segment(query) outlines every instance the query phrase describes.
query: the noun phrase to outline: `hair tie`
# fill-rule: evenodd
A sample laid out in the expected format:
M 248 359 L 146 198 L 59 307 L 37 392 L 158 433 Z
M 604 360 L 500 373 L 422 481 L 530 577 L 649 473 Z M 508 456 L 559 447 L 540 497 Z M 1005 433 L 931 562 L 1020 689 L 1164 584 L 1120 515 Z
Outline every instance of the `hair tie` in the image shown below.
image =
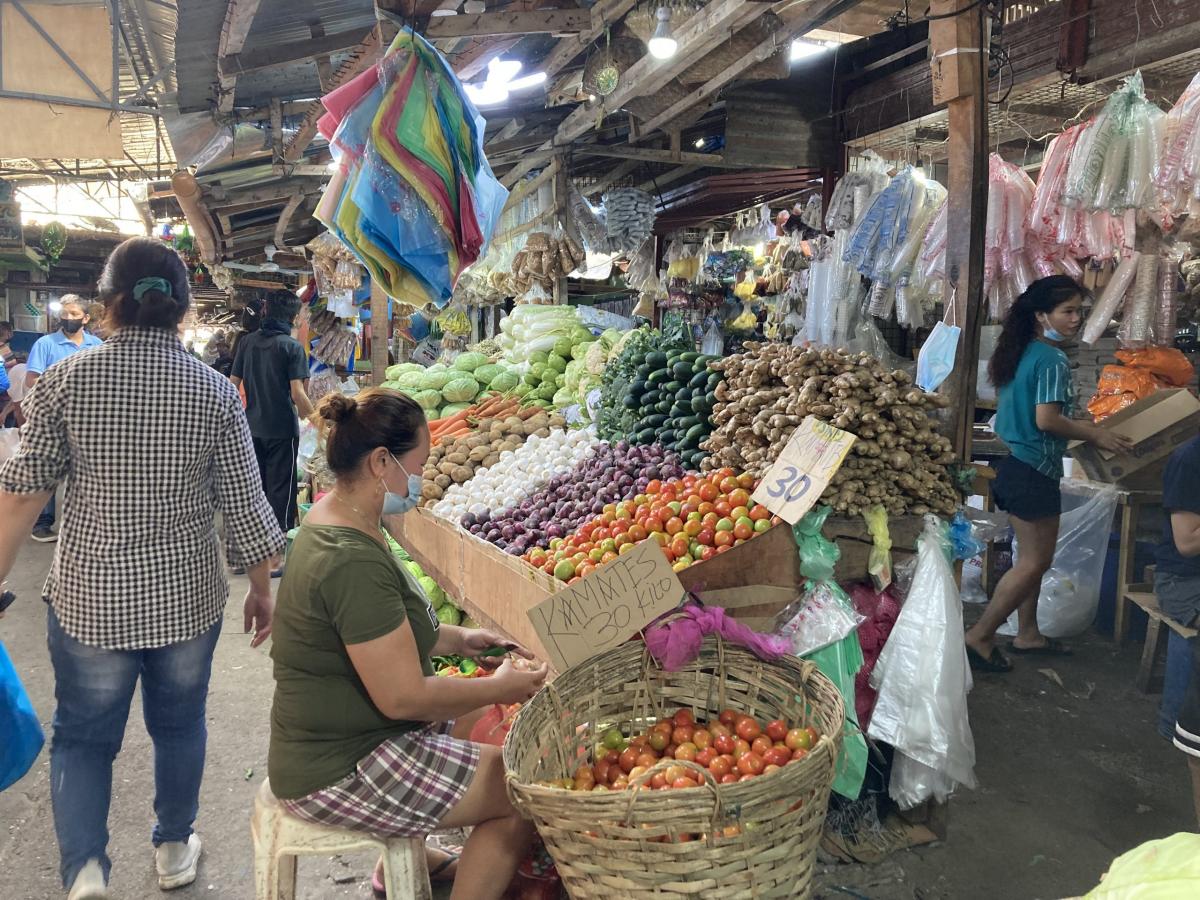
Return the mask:
M 132 296 L 135 301 L 140 302 L 148 291 L 156 290 L 162 293 L 168 297 L 173 297 L 173 292 L 170 282 L 161 277 L 144 277 L 135 283 L 132 290 Z

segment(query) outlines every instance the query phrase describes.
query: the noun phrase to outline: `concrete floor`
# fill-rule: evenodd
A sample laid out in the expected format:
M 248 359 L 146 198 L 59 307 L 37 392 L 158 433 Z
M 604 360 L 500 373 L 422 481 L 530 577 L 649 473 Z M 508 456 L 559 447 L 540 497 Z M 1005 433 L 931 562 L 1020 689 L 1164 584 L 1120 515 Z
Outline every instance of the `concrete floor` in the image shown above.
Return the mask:
M 1115 856 L 1142 842 L 1196 827 L 1184 762 L 1154 729 L 1158 698 L 1139 695 L 1131 686 L 1139 648 L 1116 651 L 1107 640 L 1092 636 L 1075 641 L 1076 657 L 1052 664 L 1025 662 L 1011 675 L 980 678 L 971 697 L 971 717 L 977 746 L 979 790 L 957 795 L 951 803 L 947 842 L 895 855 L 877 866 L 822 866 L 816 896 L 824 898 L 1019 900 L 1076 896 L 1092 888 Z M 217 653 L 209 705 L 209 754 L 198 829 L 206 844 L 197 884 L 174 894 L 181 900 L 249 900 L 254 896 L 248 820 L 253 794 L 265 772 L 272 680 L 267 652 L 251 649 L 241 630 L 240 605 L 245 583 L 236 581 Z M 27 777 L 0 795 L 0 900 L 48 900 L 64 896 L 58 885 L 56 845 L 49 803 L 47 754 L 43 754 Z M 152 779 L 150 746 L 135 703 L 123 751 L 116 762 L 110 850 L 114 863 L 112 893 L 121 900 L 157 897 L 150 843 Z M 0 634 L 48 728 L 53 709 L 53 681 L 45 644 L 45 608 L 37 597 L 53 548 L 30 543 L 8 583 L 21 597 L 0 623 Z M 300 892 L 302 900 L 369 897 L 370 857 L 302 861 Z M 1038 666 L 1055 670 L 1062 684 L 1038 672 Z

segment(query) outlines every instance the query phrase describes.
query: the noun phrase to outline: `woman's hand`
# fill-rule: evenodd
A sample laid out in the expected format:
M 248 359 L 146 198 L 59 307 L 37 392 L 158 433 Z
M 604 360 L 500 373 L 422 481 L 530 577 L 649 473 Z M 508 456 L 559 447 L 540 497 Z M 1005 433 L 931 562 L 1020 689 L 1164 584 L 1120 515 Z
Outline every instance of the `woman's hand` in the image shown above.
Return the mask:
M 1094 430 L 1093 434 L 1088 441 L 1101 449 L 1111 452 L 1126 452 L 1134 447 L 1134 442 L 1127 437 L 1097 426 Z
M 244 629 L 246 633 L 253 633 L 251 648 L 258 647 L 270 636 L 272 625 L 274 605 L 274 600 L 269 587 L 264 591 L 256 589 L 253 584 L 247 593 L 244 604 Z
M 490 657 L 480 657 L 479 654 L 496 647 L 503 647 L 508 651 L 530 660 L 534 659 L 533 654 L 524 647 L 497 633 L 486 629 L 463 629 L 461 634 L 462 648 L 460 655 L 472 658 L 485 668 L 497 668 L 503 660 L 502 656 Z
M 528 701 L 542 688 L 548 673 L 548 667 L 546 663 L 528 670 L 517 669 L 509 659 L 505 658 L 501 665 L 490 678 L 482 680 L 491 682 L 490 686 L 498 691 L 498 703 L 520 703 Z

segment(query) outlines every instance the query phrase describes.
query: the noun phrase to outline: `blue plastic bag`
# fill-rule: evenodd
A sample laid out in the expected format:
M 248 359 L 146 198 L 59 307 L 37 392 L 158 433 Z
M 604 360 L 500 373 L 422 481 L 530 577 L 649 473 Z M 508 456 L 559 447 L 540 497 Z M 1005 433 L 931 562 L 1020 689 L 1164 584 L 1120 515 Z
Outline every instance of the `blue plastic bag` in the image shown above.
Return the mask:
M 0 643 L 0 737 L 0 790 L 6 789 L 27 773 L 39 754 L 44 742 L 43 732 L 30 700 L 2 643 Z

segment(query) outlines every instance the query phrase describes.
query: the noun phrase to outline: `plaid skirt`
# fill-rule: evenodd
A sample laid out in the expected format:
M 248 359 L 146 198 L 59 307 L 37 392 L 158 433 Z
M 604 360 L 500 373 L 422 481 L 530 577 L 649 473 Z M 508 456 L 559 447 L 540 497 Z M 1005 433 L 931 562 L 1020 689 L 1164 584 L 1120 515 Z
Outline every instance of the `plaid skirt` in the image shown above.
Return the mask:
M 448 812 L 460 801 L 471 783 L 479 761 L 479 749 L 474 743 L 453 738 L 448 732 L 453 722 L 435 724 L 386 740 L 358 763 L 354 772 L 335 784 L 296 800 L 280 800 L 281 805 L 292 815 L 318 824 L 366 832 L 383 837 L 419 837 L 434 831 Z

